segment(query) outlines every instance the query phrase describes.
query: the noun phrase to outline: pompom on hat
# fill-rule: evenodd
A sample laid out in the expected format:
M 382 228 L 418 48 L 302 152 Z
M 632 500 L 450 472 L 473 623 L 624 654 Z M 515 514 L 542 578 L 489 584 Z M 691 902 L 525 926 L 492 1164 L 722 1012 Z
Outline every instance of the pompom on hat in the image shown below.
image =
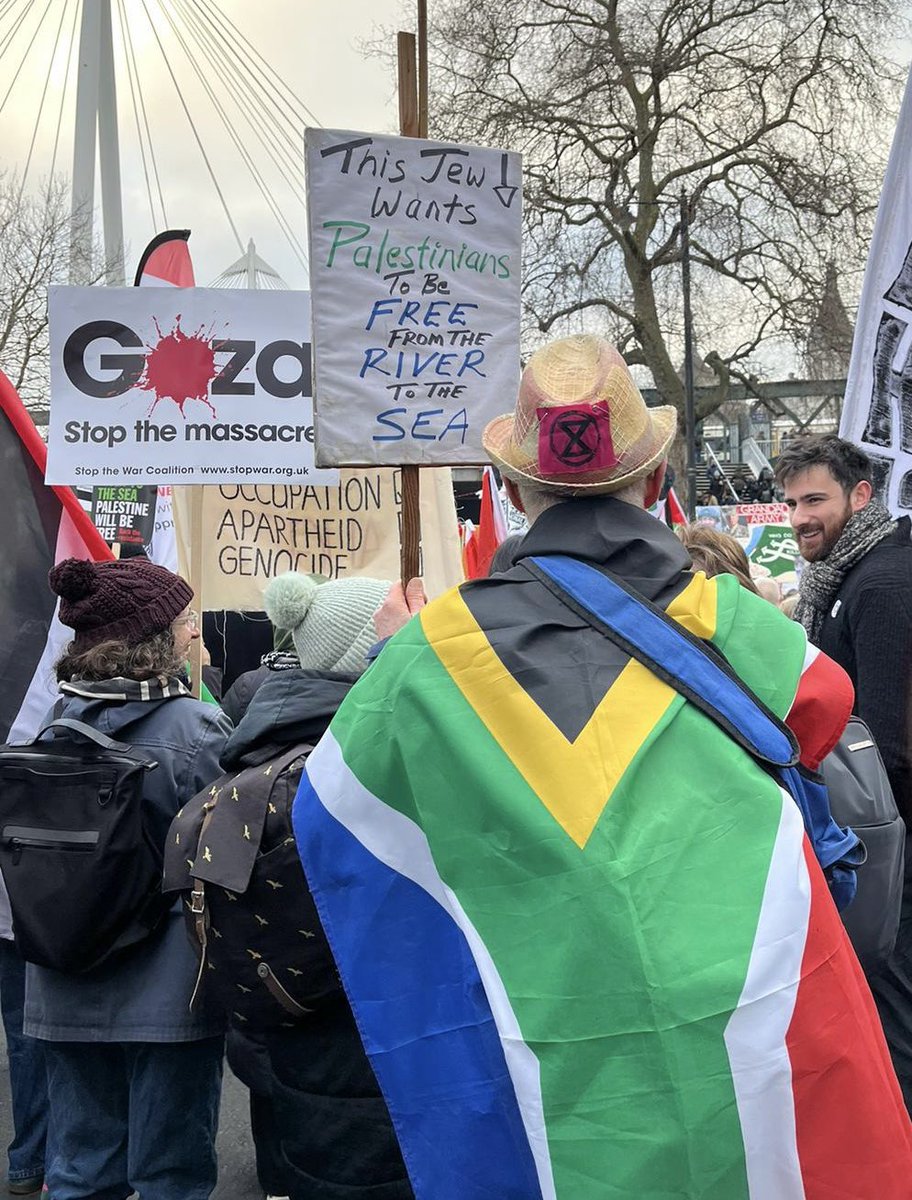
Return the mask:
M 278 576 L 268 583 L 264 592 L 264 606 L 271 622 L 279 629 L 289 630 L 302 668 L 359 674 L 367 668 L 366 653 L 377 640 L 372 618 L 391 588 L 390 582 L 362 577 L 352 577 L 333 581 L 319 582 L 311 576 L 292 571 Z
M 194 591 L 185 580 L 163 567 L 139 557 L 132 558 L 102 562 L 92 562 L 74 558 L 63 560 L 50 571 L 48 578 L 51 590 L 60 597 L 60 621 L 74 630 L 74 648 L 79 653 L 105 640 L 119 640 L 134 645 L 166 630 L 192 601 Z
M 534 353 L 523 373 L 515 412 L 493 419 L 483 431 L 483 445 L 491 459 L 509 479 L 549 490 L 582 495 L 614 492 L 649 474 L 665 459 L 677 429 L 677 412 L 671 405 L 648 409 L 621 354 L 606 339 L 586 334 L 555 340 Z

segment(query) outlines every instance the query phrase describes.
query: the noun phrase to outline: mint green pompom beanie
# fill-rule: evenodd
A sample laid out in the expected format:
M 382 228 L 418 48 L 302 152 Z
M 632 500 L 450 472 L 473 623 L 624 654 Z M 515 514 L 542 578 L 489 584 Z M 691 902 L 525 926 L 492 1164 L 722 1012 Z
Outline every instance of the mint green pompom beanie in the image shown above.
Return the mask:
M 302 668 L 351 673 L 362 673 L 367 667 L 366 653 L 377 640 L 372 618 L 390 590 L 390 582 L 356 576 L 321 583 L 309 576 L 292 571 L 278 576 L 269 582 L 264 593 L 264 606 L 270 620 L 277 628 L 289 630 Z

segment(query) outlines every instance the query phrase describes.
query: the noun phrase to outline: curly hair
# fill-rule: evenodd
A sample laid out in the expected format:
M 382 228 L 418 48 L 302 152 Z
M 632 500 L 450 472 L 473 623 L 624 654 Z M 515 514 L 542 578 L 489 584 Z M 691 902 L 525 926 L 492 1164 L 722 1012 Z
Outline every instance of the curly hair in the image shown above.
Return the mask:
M 58 682 L 69 682 L 73 680 L 100 681 L 116 678 L 124 678 L 141 681 L 178 675 L 186 665 L 177 652 L 173 632 L 169 628 L 133 645 L 118 639 L 103 641 L 84 651 L 75 651 L 72 641 L 54 667 Z

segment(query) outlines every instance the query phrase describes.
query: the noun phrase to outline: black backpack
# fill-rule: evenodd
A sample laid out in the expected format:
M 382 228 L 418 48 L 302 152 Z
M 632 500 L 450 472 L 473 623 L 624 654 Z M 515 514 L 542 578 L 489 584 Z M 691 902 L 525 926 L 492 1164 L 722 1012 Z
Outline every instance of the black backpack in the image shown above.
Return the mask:
M 169 903 L 161 894 L 162 853 L 147 833 L 142 795 L 146 773 L 158 763 L 138 756 L 130 747 L 72 718 L 58 718 L 42 729 L 31 743 L 0 745 L 0 869 L 9 895 L 16 948 L 25 960 L 63 972 L 80 973 L 93 969 L 114 954 L 147 937 L 163 918 Z M 50 730 L 57 735 L 51 740 L 38 740 Z
M 165 892 L 182 891 L 188 936 L 200 959 L 200 972 L 192 1004 L 203 994 L 207 1008 L 215 1007 L 243 1028 L 254 1029 L 286 1024 L 302 1018 L 328 996 L 339 992 L 340 985 L 331 953 L 305 879 L 292 830 L 291 810 L 311 744 L 298 744 L 279 757 L 224 776 L 185 805 L 172 823 L 165 849 Z
M 892 953 L 899 927 L 904 874 L 905 825 L 900 815 L 880 753 L 866 724 L 853 715 L 836 747 L 823 761 L 820 769 L 828 789 L 833 817 L 840 824 L 851 827 L 861 839 L 866 849 L 866 859 L 858 871 L 858 889 L 854 901 L 842 914 L 843 921 L 857 955 L 866 972 L 871 973 L 883 965 Z

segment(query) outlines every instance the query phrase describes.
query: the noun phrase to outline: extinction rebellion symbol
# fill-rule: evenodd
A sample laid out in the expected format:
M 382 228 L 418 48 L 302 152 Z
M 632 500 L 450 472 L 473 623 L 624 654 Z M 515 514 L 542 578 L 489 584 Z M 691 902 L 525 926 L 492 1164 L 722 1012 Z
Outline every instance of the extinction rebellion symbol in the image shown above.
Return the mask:
M 608 406 L 603 400 L 593 404 L 580 404 L 563 407 L 538 408 L 537 413 L 539 420 L 539 469 L 546 474 L 562 474 L 603 469 L 616 465 L 617 461 L 613 447 Z
M 595 417 L 588 414 L 572 411 L 562 415 L 553 423 L 550 433 L 550 446 L 553 454 L 564 464 L 571 467 L 581 467 L 589 464 L 596 454 L 599 446 L 599 432 Z

